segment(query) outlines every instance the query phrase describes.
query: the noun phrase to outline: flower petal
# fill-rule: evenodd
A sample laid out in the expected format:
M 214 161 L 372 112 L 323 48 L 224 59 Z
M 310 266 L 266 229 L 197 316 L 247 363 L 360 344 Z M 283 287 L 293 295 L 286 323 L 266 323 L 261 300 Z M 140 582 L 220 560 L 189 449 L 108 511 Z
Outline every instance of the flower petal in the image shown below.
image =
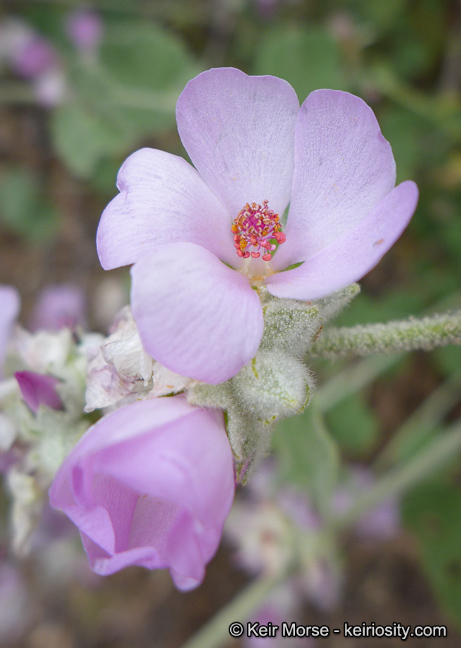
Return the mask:
M 39 408 L 42 404 L 52 409 L 58 410 L 62 409 L 63 405 L 61 399 L 56 390 L 56 386 L 61 382 L 53 376 L 29 371 L 22 371 L 14 373 L 24 400 L 33 412 L 37 413 Z
M 40 330 L 56 331 L 62 328 L 67 327 L 73 329 L 77 326 L 86 327 L 86 297 L 84 291 L 76 285 L 68 284 L 57 284 L 55 285 L 50 285 L 40 292 L 33 311 L 30 328 L 34 332 Z
M 79 528 L 93 570 L 101 574 L 110 574 L 134 563 L 152 569 L 169 567 L 177 587 L 185 590 L 197 586 L 203 578 L 206 564 L 214 554 L 219 544 L 223 524 L 232 504 L 235 489 L 232 451 L 226 435 L 222 412 L 189 405 L 183 396 L 136 402 L 116 410 L 103 418 L 88 430 L 61 465 L 50 490 L 50 500 L 53 507 L 62 509 Z
M 299 105 L 295 91 L 286 81 L 272 76 L 251 77 L 234 68 L 220 68 L 203 72 L 189 82 L 178 100 L 176 112 L 180 137 L 193 163 L 208 185 L 225 204 L 233 219 L 247 202 L 261 203 L 267 199 L 272 210 L 282 214 L 289 202 L 293 169 L 294 131 Z
M 263 316 L 258 296 L 251 288 L 246 278 L 223 264 L 207 250 L 199 246 L 186 243 L 176 243 L 159 247 L 151 254 L 143 256 L 133 267 L 132 310 L 146 351 L 168 369 L 185 376 L 213 384 L 220 383 L 234 376 L 255 354 L 259 346 L 263 330 Z
M 117 182 L 120 193 L 108 205 L 102 215 L 97 234 L 97 248 L 100 261 L 105 270 L 135 263 L 139 257 L 155 245 L 179 241 L 185 241 L 202 245 L 228 263 L 238 262 L 233 245 L 230 216 L 193 167 L 180 157 L 157 150 L 145 148 L 133 153 L 120 168 Z
M 278 250 L 273 262 L 274 268 L 281 269 L 292 263 L 304 261 L 339 238 L 363 219 L 395 185 L 395 163 L 390 145 L 383 137 L 373 112 L 363 100 L 346 92 L 330 90 L 318 90 L 311 93 L 302 105 L 296 126 L 295 145 L 295 165 L 291 204 L 285 232 L 287 239 L 284 245 Z
M 418 187 L 411 181 L 406 181 L 396 187 L 373 209 L 369 215 L 343 236 L 295 269 L 273 275 L 266 282 L 269 292 L 277 297 L 304 300 L 311 300 L 323 297 L 360 279 L 374 267 L 400 236 L 408 224 L 415 210 L 418 198 Z

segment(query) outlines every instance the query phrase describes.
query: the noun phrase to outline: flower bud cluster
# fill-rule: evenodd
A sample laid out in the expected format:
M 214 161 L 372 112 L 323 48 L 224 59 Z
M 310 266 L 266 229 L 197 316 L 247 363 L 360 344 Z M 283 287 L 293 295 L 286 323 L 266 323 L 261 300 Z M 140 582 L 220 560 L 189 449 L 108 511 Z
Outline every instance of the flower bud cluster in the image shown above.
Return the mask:
M 85 375 L 86 371 L 85 340 L 77 342 L 71 330 L 66 328 L 55 332 L 41 331 L 32 334 L 16 325 L 9 342 L 9 347 L 5 361 L 5 373 L 7 377 L 0 384 L 0 441 L 2 470 L 6 473 L 6 481 L 13 503 L 11 515 L 13 546 L 17 553 L 22 554 L 28 551 L 32 534 L 39 520 L 47 492 L 56 471 L 69 451 L 92 422 L 83 413 Z
M 240 479 L 249 475 L 249 469 L 254 468 L 267 453 L 270 446 L 271 434 L 276 423 L 281 419 L 300 413 L 309 404 L 315 385 L 314 377 L 306 364 L 310 347 L 321 332 L 325 322 L 334 316 L 358 294 L 359 288 L 354 284 L 324 299 L 310 302 L 273 298 L 263 286 L 259 291 L 264 317 L 264 333 L 260 347 L 254 358 L 235 376 L 224 383 L 213 385 L 202 383 L 191 384 L 186 395 L 190 403 L 207 407 L 217 407 L 226 411 L 228 434 L 237 464 L 237 474 Z
M 10 376 L 0 383 L 0 436 L 2 465 L 12 499 L 13 543 L 17 553 L 26 553 L 33 531 L 40 519 L 49 486 L 52 507 L 63 509 L 78 526 L 94 572 L 106 575 L 132 563 L 151 568 L 168 566 L 179 589 L 194 588 L 203 578 L 205 565 L 218 547 L 221 527 L 229 511 L 236 482 L 242 481 L 267 453 L 276 421 L 302 411 L 311 399 L 315 381 L 306 364 L 306 355 L 327 317 L 355 294 L 354 288 L 326 300 L 308 303 L 271 297 L 264 287 L 258 289 L 266 325 L 261 345 L 254 358 L 228 381 L 213 386 L 176 374 L 155 361 L 144 349 L 136 322 L 128 305 L 119 312 L 108 336 L 85 332 L 77 324 L 80 315 L 73 313 L 72 322 L 60 312 L 69 308 L 67 292 L 58 312 L 60 325 L 30 332 L 14 324 L 19 305 L 2 324 L 5 375 Z M 163 553 L 160 557 L 149 526 L 160 524 L 163 530 Z M 0 298 L 6 304 L 11 295 L 5 287 Z M 181 536 L 182 556 L 176 555 L 176 541 Z M 268 517 L 277 525 L 280 520 L 276 510 Z M 112 510 L 114 493 L 118 493 L 116 510 Z M 202 548 L 200 557 L 194 553 L 196 545 Z M 197 487 L 213 482 L 213 489 Z M 99 520 L 103 508 L 108 516 Z

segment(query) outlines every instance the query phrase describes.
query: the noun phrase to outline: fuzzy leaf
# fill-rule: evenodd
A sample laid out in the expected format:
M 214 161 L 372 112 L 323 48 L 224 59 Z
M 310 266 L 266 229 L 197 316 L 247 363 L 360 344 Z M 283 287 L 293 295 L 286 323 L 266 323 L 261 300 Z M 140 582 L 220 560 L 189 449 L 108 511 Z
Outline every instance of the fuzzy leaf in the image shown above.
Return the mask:
M 309 492 L 315 505 L 321 514 L 327 514 L 332 493 L 337 481 L 339 466 L 339 456 L 336 444 L 327 430 L 319 413 L 311 406 L 300 415 L 284 420 L 277 426 L 273 441 L 275 449 L 280 456 L 282 477 L 291 482 L 296 486 Z

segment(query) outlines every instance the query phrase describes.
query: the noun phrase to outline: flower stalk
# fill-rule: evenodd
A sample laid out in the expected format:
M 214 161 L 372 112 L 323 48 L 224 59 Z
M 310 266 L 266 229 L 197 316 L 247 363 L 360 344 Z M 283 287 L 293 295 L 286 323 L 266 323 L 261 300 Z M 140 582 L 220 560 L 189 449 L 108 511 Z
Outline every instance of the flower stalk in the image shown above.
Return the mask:
M 439 314 L 418 319 L 412 317 L 405 320 L 393 321 L 383 324 L 375 324 L 351 327 L 330 328 L 324 331 L 308 352 L 312 356 L 319 356 L 333 358 L 344 357 L 353 354 L 363 356 L 374 354 L 388 354 L 412 351 L 421 349 L 427 351 L 450 344 L 461 345 L 461 309 L 451 313 Z
M 225 607 L 221 610 L 198 632 L 187 642 L 181 648 L 218 648 L 225 645 L 229 640 L 229 626 L 234 622 L 245 623 L 267 598 L 271 591 L 285 579 L 293 569 L 293 565 L 286 565 L 281 571 L 255 580 L 249 585 Z
M 377 480 L 374 486 L 359 497 L 351 508 L 342 516 L 332 521 L 331 526 L 339 530 L 352 525 L 363 516 L 364 512 L 375 507 L 380 503 L 392 497 L 400 495 L 442 467 L 457 455 L 461 448 L 461 422 L 452 426 L 444 433 L 437 436 L 436 440 L 418 453 L 415 457 L 401 465 L 396 466 L 381 478 Z

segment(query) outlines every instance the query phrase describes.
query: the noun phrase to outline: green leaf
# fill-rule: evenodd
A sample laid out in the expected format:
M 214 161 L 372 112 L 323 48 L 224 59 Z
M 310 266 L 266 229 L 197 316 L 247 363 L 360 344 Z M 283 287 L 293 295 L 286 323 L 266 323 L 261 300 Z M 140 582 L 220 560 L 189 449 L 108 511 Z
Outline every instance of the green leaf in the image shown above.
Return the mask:
M 198 72 L 197 66 L 177 38 L 151 23 L 126 21 L 107 24 L 98 60 L 76 60 L 70 62 L 69 81 L 75 96 L 71 104 L 59 108 L 53 119 L 52 131 L 57 149 L 74 173 L 86 178 L 90 177 L 102 160 L 106 160 L 115 154 L 122 153 L 135 146 L 140 137 L 164 132 L 174 127 L 176 101 L 186 82 Z
M 397 167 L 397 183 L 413 177 L 424 159 L 425 149 L 423 136 L 426 125 L 421 118 L 415 117 L 415 115 L 409 111 L 397 106 L 392 106 L 387 112 L 383 114 L 380 120 L 381 128 L 384 136 L 391 144 Z
M 125 21 L 108 27 L 100 49 L 99 76 L 105 78 L 111 92 L 111 98 L 125 120 L 140 132 L 158 132 L 174 126 L 176 101 L 188 80 L 199 72 L 199 68 L 180 40 L 154 23 L 134 22 Z M 105 99 L 98 92 L 93 98 L 100 102 Z
M 92 187 L 99 193 L 108 198 L 114 197 L 117 193 L 116 182 L 117 174 L 123 160 L 116 158 L 106 157 L 108 158 L 101 158 L 90 179 Z
M 273 441 L 274 447 L 279 456 L 282 475 L 282 479 L 292 482 L 295 486 L 309 492 L 314 504 L 323 515 L 327 513 L 332 494 L 338 478 L 339 460 L 337 447 L 327 430 L 320 415 L 312 405 L 301 414 L 284 420 L 276 428 Z
M 461 347 L 454 346 L 450 345 L 451 346 L 442 347 L 434 351 L 434 356 L 440 368 L 447 374 L 457 371 L 461 366 Z
M 104 157 L 120 152 L 126 147 L 127 139 L 127 133 L 120 130 L 113 124 L 78 103 L 74 102 L 73 104 L 61 106 L 53 113 L 51 123 L 51 130 L 55 146 L 59 154 L 74 173 L 79 176 L 86 178 L 90 177 L 96 168 L 99 160 Z
M 378 438 L 378 422 L 376 417 L 370 407 L 366 403 L 362 394 L 357 394 L 347 398 L 337 405 L 327 413 L 326 418 L 328 426 L 337 442 L 346 450 L 354 452 L 363 452 L 371 449 Z
M 357 324 L 379 323 L 402 318 L 412 315 L 421 311 L 423 303 L 421 294 L 416 291 L 408 292 L 408 290 L 402 291 L 393 290 L 379 299 L 372 297 L 363 291 L 352 303 L 348 308 L 341 312 L 335 322 L 335 326 L 353 326 Z
M 318 27 L 309 29 L 289 28 L 269 30 L 263 38 L 257 54 L 254 69 L 255 74 L 271 74 L 285 79 L 294 87 L 301 101 L 313 90 L 320 88 L 344 89 L 346 85 L 341 65 L 341 60 L 338 45 L 330 33 L 325 29 Z
M 39 184 L 33 175 L 22 169 L 11 169 L 4 172 L 0 184 L 0 221 L 5 228 L 31 241 L 44 241 L 53 236 L 56 231 L 58 223 L 56 213 L 52 206 L 44 199 L 41 193 Z
M 434 482 L 424 485 L 413 491 L 404 499 L 402 514 L 404 522 L 416 536 L 421 546 L 421 557 L 424 569 L 443 608 L 461 628 L 461 545 L 460 541 L 461 533 L 461 489 L 448 484 Z

